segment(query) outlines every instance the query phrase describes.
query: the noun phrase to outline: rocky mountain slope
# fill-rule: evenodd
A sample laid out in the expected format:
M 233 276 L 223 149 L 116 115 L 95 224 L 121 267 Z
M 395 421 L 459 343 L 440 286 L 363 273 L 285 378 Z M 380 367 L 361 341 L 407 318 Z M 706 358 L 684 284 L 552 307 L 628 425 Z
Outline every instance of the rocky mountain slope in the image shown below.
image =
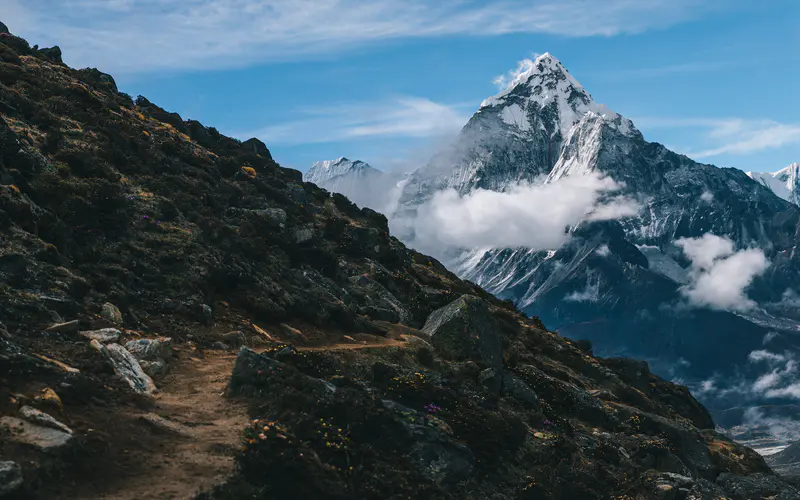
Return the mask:
M 800 163 L 795 162 L 784 168 L 776 172 L 769 173 L 759 172 L 747 172 L 747 175 L 771 190 L 779 197 L 800 206 Z
M 389 234 L 386 217 L 303 180 L 299 172 L 279 167 L 259 140 L 237 141 L 140 98 L 134 100 L 117 90 L 113 78 L 94 69 L 75 70 L 62 65 L 58 48 L 40 49 L 2 30 L 0 34 L 0 473 L 0 495 L 27 498 L 162 498 L 156 459 L 183 460 L 173 446 L 203 450 L 203 458 L 235 456 L 238 464 L 230 479 L 199 496 L 204 499 L 407 498 L 797 498 L 798 490 L 775 477 L 758 454 L 714 432 L 710 415 L 683 387 L 652 376 L 644 362 L 593 357 L 589 343 L 570 342 L 477 286 L 456 277 L 435 260 L 409 249 Z M 202 411 L 185 407 L 181 423 L 152 412 L 180 403 L 175 390 L 212 391 L 198 374 L 241 346 L 229 383 L 230 407 L 246 403 L 251 419 L 239 443 L 195 443 L 206 434 Z M 199 483 L 208 479 L 202 469 L 189 469 Z

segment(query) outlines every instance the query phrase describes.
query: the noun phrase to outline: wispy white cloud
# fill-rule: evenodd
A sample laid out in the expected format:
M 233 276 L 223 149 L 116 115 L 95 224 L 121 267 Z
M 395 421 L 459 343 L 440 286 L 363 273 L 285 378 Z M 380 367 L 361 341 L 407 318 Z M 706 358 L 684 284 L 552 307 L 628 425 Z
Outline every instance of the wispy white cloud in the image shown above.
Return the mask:
M 634 121 L 643 129 L 672 128 L 690 128 L 703 130 L 703 140 L 709 146 L 692 150 L 687 150 L 683 152 L 691 157 L 700 159 L 727 154 L 739 155 L 753 153 L 770 149 L 774 149 L 793 144 L 800 143 L 800 123 L 782 123 L 772 120 L 767 120 L 732 118 L 715 119 L 699 118 L 640 118 Z
M 380 41 L 459 35 L 488 36 L 516 33 L 544 33 L 574 37 L 619 35 L 664 27 L 702 16 L 719 7 L 699 0 L 504 0 L 491 2 L 484 0 L 384 0 L 377 2 L 361 0 L 39 0 L 4 0 L 4 20 L 10 28 L 41 44 L 61 44 L 68 62 L 80 65 L 93 65 L 113 72 L 214 68 L 246 65 L 255 62 L 272 61 L 371 46 Z
M 492 82 L 497 86 L 498 90 L 502 91 L 507 89 L 516 83 L 522 76 L 533 68 L 536 60 L 540 55 L 539 53 L 533 53 L 531 57 L 520 60 L 516 68 L 498 76 Z
M 770 264 L 761 249 L 748 249 L 735 251 L 733 242 L 727 238 L 707 233 L 698 238 L 681 238 L 675 242 L 691 261 L 690 275 L 690 283 L 680 289 L 691 305 L 698 307 L 707 307 L 712 309 L 736 311 L 746 311 L 755 307 L 755 302 L 748 298 L 745 291 L 754 279 L 765 271 Z
M 464 106 L 442 104 L 423 98 L 403 96 L 377 102 L 351 103 L 298 110 L 298 119 L 253 131 L 234 134 L 243 137 L 255 136 L 271 144 L 282 145 L 335 142 L 345 140 L 356 140 L 377 137 L 411 137 L 432 138 L 448 136 L 457 132 L 466 122 L 469 116 Z

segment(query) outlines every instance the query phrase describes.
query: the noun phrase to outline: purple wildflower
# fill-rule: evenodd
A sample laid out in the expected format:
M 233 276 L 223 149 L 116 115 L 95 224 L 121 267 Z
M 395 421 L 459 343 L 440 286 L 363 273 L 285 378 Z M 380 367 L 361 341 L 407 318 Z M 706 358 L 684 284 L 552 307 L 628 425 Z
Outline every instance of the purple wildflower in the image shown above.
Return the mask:
M 432 403 L 428 404 L 424 408 L 428 413 L 433 414 L 438 412 L 442 409 L 439 406 Z

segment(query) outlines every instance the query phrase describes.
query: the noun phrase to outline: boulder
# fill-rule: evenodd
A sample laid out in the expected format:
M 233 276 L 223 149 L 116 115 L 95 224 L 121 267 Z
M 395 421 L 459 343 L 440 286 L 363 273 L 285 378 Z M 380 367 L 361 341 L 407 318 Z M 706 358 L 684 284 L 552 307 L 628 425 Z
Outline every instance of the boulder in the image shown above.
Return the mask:
M 496 368 L 487 368 L 480 373 L 479 378 L 480 383 L 489 390 L 490 393 L 495 394 L 499 394 L 503 384 L 503 376 L 500 370 Z
M 97 330 L 89 331 L 81 331 L 80 334 L 81 336 L 90 340 L 96 340 L 102 343 L 116 342 L 120 338 L 121 334 L 120 330 L 113 328 L 106 328 Z
M 724 489 L 731 500 L 746 500 L 768 498 L 775 500 L 787 500 L 800 498 L 800 490 L 793 486 L 783 481 L 773 474 L 759 473 L 746 476 L 724 473 L 717 478 L 716 483 Z
M 48 333 L 70 334 L 74 334 L 78 333 L 80 328 L 78 320 L 74 320 L 68 322 L 58 323 L 54 324 L 44 330 Z
M 254 210 L 253 213 L 262 218 L 266 220 L 270 225 L 274 226 L 283 227 L 287 220 L 287 214 L 285 210 L 277 208 L 265 208 L 267 209 Z
M 410 436 L 413 443 L 410 450 L 410 456 L 424 476 L 437 484 L 446 485 L 457 483 L 469 477 L 475 465 L 475 459 L 470 449 L 464 445 L 456 441 L 451 437 L 452 431 L 447 423 L 437 417 L 422 413 L 390 400 L 381 400 L 382 404 L 402 426 Z
M 213 311 L 210 306 L 206 304 L 202 304 L 201 307 L 202 318 L 203 324 L 209 326 L 213 324 Z
M 34 398 L 34 402 L 38 405 L 60 413 L 63 409 L 63 404 L 61 399 L 53 389 L 48 387 L 41 390 L 41 394 Z
M 527 384 L 520 379 L 508 373 L 503 373 L 502 378 L 502 384 L 504 393 L 521 402 L 523 402 L 538 409 L 540 405 L 538 396 L 534 390 Z
M 50 415 L 46 413 L 29 406 L 23 406 L 19 411 L 19 415 L 24 419 L 35 424 L 59 430 L 72 435 L 73 431 L 70 428 Z
M 247 386 L 252 385 L 262 373 L 274 370 L 282 364 L 266 355 L 259 354 L 247 347 L 242 347 L 237 356 L 229 383 L 229 389 L 235 391 Z
M 247 338 L 243 331 L 238 330 L 234 330 L 226 333 L 221 336 L 222 342 L 229 346 L 237 348 L 241 347 L 247 343 Z
M 469 359 L 482 362 L 491 367 L 500 367 L 502 363 L 503 346 L 498 327 L 490 312 L 487 304 L 476 296 L 464 295 L 444 307 L 433 312 L 427 319 L 422 331 L 431 336 L 431 341 L 438 353 L 444 357 L 460 360 Z
M 135 392 L 145 395 L 151 395 L 157 390 L 153 381 L 144 371 L 136 358 L 123 347 L 115 343 L 104 345 L 96 340 L 92 340 L 90 345 L 104 355 L 114 369 L 116 374 L 126 382 Z
M 169 360 L 172 356 L 171 338 L 160 338 L 158 339 L 139 339 L 131 341 L 125 344 L 125 349 L 135 357 L 144 371 L 146 373 L 152 377 L 167 374 Z
M 0 498 L 7 498 L 18 490 L 23 484 L 22 468 L 15 462 L 11 461 L 0 461 Z M 0 23 L 0 32 L 5 26 Z
M 114 325 L 118 326 L 122 325 L 123 321 L 122 315 L 119 309 L 113 304 L 106 302 L 108 303 L 103 304 L 100 315 L 104 319 L 110 323 Z
M 295 242 L 299 244 L 307 242 L 313 239 L 314 235 L 314 230 L 310 227 L 306 227 L 304 228 L 299 228 L 294 231 L 294 236 Z
M 7 428 L 9 439 L 16 442 L 29 445 L 44 451 L 55 449 L 63 446 L 67 444 L 72 440 L 73 436 L 69 433 L 53 428 L 40 425 L 21 419 L 13 417 L 2 417 L 0 420 L 0 429 Z
M 58 63 L 63 63 L 62 56 L 62 52 L 59 46 L 55 46 L 50 48 L 42 48 L 39 52 L 45 57 L 53 62 Z
M 242 147 L 248 151 L 268 159 L 272 159 L 270 152 L 267 147 L 263 142 L 256 138 L 252 138 L 242 143 Z

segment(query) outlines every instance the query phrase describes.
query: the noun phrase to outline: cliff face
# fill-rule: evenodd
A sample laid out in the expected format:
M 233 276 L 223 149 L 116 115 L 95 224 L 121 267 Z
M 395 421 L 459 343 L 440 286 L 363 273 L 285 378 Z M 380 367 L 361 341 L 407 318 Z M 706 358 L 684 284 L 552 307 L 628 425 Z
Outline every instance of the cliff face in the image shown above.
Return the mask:
M 0 458 L 25 464 L 23 489 L 33 498 L 75 498 L 88 481 L 103 482 L 86 471 L 118 469 L 123 430 L 127 454 L 151 436 L 127 421 L 131 412 L 153 404 L 143 387 L 132 383 L 113 353 L 132 352 L 162 388 L 173 382 L 158 379 L 149 353 L 98 346 L 109 338 L 153 342 L 147 337 L 170 336 L 175 347 L 198 358 L 206 349 L 231 350 L 236 342 L 258 348 L 239 352 L 230 386 L 232 394 L 247 399 L 253 420 L 238 456 L 238 472 L 206 498 L 649 498 L 724 497 L 732 491 L 795 491 L 774 478 L 760 457 L 714 433 L 709 415 L 684 388 L 651 376 L 645 364 L 627 360 L 594 358 L 588 345 L 569 342 L 473 284 L 458 279 L 436 261 L 407 248 L 389 234 L 385 217 L 302 180 L 300 172 L 279 167 L 259 140 L 237 141 L 142 99 L 120 94 L 109 74 L 65 67 L 57 49 L 32 49 L 20 38 L 0 33 L 0 397 L 0 417 L 15 419 L 28 404 L 45 409 L 57 391 L 57 417 L 75 432 L 65 453 L 30 452 L 13 432 L 0 431 Z M 339 348 L 360 339 L 368 349 Z M 92 331 L 96 352 L 79 332 Z M 137 361 L 125 361 L 140 381 Z

